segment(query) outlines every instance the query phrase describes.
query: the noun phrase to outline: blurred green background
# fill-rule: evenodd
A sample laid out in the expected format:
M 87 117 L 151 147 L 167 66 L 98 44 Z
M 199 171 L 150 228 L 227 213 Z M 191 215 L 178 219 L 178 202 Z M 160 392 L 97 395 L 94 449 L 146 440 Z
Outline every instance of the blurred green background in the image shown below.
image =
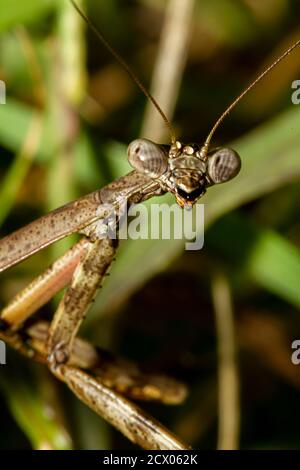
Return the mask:
M 291 342 L 300 337 L 300 205 L 300 107 L 291 104 L 292 82 L 300 77 L 300 51 L 296 51 L 257 87 L 226 120 L 215 136 L 214 145 L 231 145 L 241 154 L 243 165 L 240 175 L 230 183 L 211 189 L 202 201 L 205 205 L 206 234 L 204 247 L 200 252 L 184 251 L 184 241 L 123 241 L 111 272 L 82 329 L 82 336 L 114 352 L 184 381 L 189 387 L 189 397 L 182 406 L 168 408 L 159 404 L 142 406 L 196 448 L 210 449 L 227 447 L 221 430 L 230 432 L 230 416 L 235 423 L 231 447 L 250 448 L 299 448 L 300 393 L 300 368 L 291 364 Z M 126 146 L 145 129 L 149 137 L 155 124 L 145 124 L 146 99 L 86 26 L 67 0 L 0 0 L 0 78 L 7 86 L 6 105 L 0 105 L 0 230 L 2 236 L 57 207 L 102 186 L 127 172 Z M 193 11 L 186 20 L 189 37 L 175 74 L 174 91 L 166 110 L 180 140 L 203 142 L 212 125 L 224 109 L 262 69 L 300 35 L 299 19 L 300 5 L 297 0 L 183 0 Z M 2 449 L 101 449 L 132 448 L 127 441 L 77 400 L 42 367 L 30 363 L 9 349 L 6 366 L 0 369 L 1 416 L 0 445 Z M 104 34 L 149 88 L 160 49 L 160 33 L 172 19 L 174 0 L 87 0 L 80 2 Z M 1 275 L 0 296 L 3 305 L 75 240 L 67 239 Z M 163 76 L 172 76 L 172 63 L 166 54 L 162 68 Z M 38 314 L 44 318 L 53 315 L 55 300 Z M 168 143 L 163 123 L 156 115 L 162 133 L 157 139 Z M 226 356 L 233 376 L 226 383 Z M 161 200 L 173 202 L 171 195 Z

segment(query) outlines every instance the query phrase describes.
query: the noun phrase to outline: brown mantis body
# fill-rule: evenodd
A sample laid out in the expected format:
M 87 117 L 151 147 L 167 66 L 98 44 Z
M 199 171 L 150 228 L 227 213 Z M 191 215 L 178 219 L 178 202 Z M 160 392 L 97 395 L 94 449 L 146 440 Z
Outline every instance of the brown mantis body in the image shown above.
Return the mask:
M 142 202 L 152 197 L 171 192 L 180 206 L 193 205 L 205 192 L 208 187 L 228 181 L 237 175 L 240 169 L 240 158 L 234 150 L 225 148 L 209 151 L 210 142 L 215 131 L 225 117 L 244 95 L 280 61 L 299 45 L 298 40 L 247 88 L 227 109 L 218 120 L 203 145 L 194 144 L 186 145 L 176 141 L 171 125 L 158 105 L 133 74 L 129 72 L 140 87 L 153 102 L 171 131 L 171 146 L 158 145 L 145 139 L 137 139 L 128 146 L 128 160 L 135 170 L 107 186 L 62 207 L 6 237 L 0 241 L 0 272 L 20 262 L 45 247 L 75 232 L 82 234 L 83 238 L 43 274 L 35 280 L 4 309 L 1 316 L 0 337 L 25 354 L 47 364 L 56 377 L 65 382 L 76 395 L 96 412 L 105 418 L 132 441 L 147 449 L 185 449 L 189 447 L 122 395 L 143 399 L 155 399 L 171 403 L 181 402 L 185 394 L 185 386 L 165 378 L 149 378 L 148 386 L 141 386 L 147 381 L 138 370 L 131 374 L 126 372 L 126 367 L 118 366 L 114 375 L 112 364 L 105 370 L 105 360 L 101 363 L 101 354 L 89 345 L 76 338 L 80 326 L 114 257 L 117 244 L 108 234 L 112 216 L 117 229 L 122 215 L 122 207 Z M 38 323 L 29 328 L 23 326 L 29 316 L 51 299 L 54 294 L 68 285 L 50 325 Z M 81 15 L 87 20 L 100 39 L 108 47 L 128 71 L 128 67 L 110 47 L 88 18 L 72 2 Z M 119 377 L 126 377 L 122 383 Z

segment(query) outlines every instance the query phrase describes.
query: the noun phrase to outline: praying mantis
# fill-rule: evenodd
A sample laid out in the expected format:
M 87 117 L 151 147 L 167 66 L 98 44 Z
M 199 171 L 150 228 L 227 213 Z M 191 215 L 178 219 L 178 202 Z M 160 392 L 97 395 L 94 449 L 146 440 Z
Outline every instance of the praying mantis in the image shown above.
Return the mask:
M 128 399 L 157 400 L 166 403 L 180 403 L 186 394 L 185 386 L 176 381 L 160 376 L 145 376 L 133 365 L 113 358 L 107 360 L 104 353 L 77 337 L 77 333 L 114 258 L 117 247 L 117 240 L 110 238 L 107 230 L 113 214 L 117 228 L 122 217 L 122 206 L 125 201 L 127 208 L 168 192 L 174 195 L 179 207 L 194 206 L 210 186 L 227 182 L 238 175 L 241 165 L 240 156 L 231 148 L 210 149 L 215 132 L 228 114 L 252 88 L 282 60 L 300 45 L 300 39 L 293 44 L 234 100 L 215 123 L 203 144 L 184 144 L 177 140 L 171 124 L 157 102 L 123 60 L 106 41 L 90 19 L 81 11 L 75 2 L 71 0 L 74 7 L 108 49 L 123 66 L 160 114 L 170 133 L 171 145 L 160 145 L 145 139 L 136 139 L 128 146 L 128 159 L 133 171 L 100 189 L 53 211 L 28 225 L 7 236 L 0 241 L 0 272 L 14 266 L 40 250 L 73 233 L 79 233 L 83 238 L 34 280 L 2 310 L 0 324 L 0 338 L 28 357 L 46 364 L 54 375 L 63 382 L 86 404 L 115 427 L 134 443 L 146 449 L 188 449 L 189 445 L 183 442 Z M 58 292 L 67 288 L 50 325 L 39 320 L 27 327 L 26 321 Z

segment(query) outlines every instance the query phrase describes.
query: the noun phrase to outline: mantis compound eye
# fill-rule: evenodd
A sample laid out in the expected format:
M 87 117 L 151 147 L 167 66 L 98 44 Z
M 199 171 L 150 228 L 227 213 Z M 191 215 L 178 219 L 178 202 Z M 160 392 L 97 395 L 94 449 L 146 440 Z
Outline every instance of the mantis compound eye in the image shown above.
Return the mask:
M 152 178 L 157 178 L 161 176 L 167 170 L 168 166 L 168 156 L 161 146 L 150 141 L 146 139 L 136 139 L 129 145 L 128 150 L 128 160 L 132 167 L 139 172 L 144 174 Z
M 207 168 L 208 176 L 212 183 L 217 184 L 229 181 L 233 178 L 239 173 L 241 166 L 241 162 L 240 157 L 234 150 L 227 148 L 222 148 L 215 151 L 209 155 L 208 159 Z

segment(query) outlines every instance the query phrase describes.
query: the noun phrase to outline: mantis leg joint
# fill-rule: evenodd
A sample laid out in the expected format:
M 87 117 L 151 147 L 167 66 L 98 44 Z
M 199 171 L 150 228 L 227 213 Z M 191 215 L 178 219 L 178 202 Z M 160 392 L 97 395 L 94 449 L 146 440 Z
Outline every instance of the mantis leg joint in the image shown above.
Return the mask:
M 56 344 L 52 350 L 50 352 L 48 356 L 48 362 L 50 370 L 55 373 L 58 367 L 62 365 L 67 363 L 69 361 L 70 353 L 67 346 L 65 342 L 61 342 L 57 344 Z

